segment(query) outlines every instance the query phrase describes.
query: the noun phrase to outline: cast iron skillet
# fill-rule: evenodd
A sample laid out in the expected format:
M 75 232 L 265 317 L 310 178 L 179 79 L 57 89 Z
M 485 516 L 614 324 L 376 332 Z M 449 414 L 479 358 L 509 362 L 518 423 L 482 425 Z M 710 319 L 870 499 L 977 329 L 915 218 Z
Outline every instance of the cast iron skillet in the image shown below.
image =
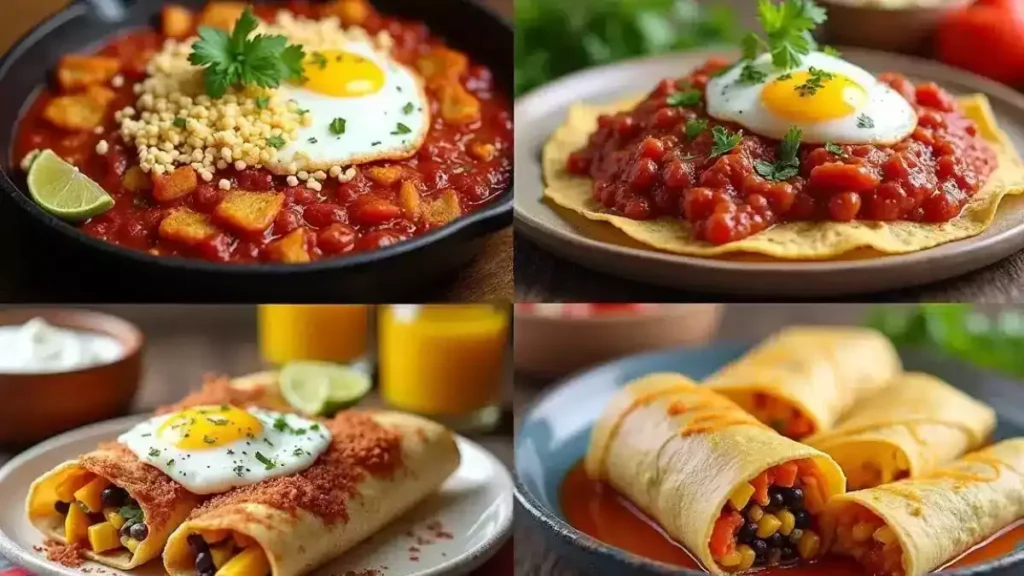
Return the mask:
M 4 86 L 0 114 L 0 212 L 9 223 L 0 225 L 9 239 L 0 246 L 0 262 L 21 259 L 44 291 L 17 294 L 17 300 L 84 301 L 231 301 L 235 302 L 310 301 L 386 302 L 430 300 L 432 285 L 466 263 L 479 251 L 486 235 L 512 224 L 512 185 L 489 204 L 443 228 L 379 250 L 302 265 L 262 264 L 223 264 L 183 258 L 158 257 L 93 238 L 40 209 L 27 194 L 25 179 L 11 153 L 19 119 L 39 89 L 49 82 L 61 54 L 91 51 L 126 29 L 159 25 L 160 0 L 77 0 L 26 34 L 0 61 L 0 86 Z M 470 0 L 371 0 L 382 13 L 425 22 L 433 32 L 493 71 L 499 89 L 511 96 L 513 73 L 513 37 L 510 25 L 495 14 Z M 9 265 L 0 267 L 0 284 L 18 273 Z M 207 0 L 176 0 L 191 8 L 202 8 Z

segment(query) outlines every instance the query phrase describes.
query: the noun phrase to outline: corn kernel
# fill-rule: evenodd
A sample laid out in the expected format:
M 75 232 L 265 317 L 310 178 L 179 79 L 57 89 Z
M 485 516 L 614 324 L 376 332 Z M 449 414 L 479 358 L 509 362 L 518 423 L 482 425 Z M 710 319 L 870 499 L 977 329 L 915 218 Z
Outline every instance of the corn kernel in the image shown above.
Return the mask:
M 788 510 L 784 509 L 777 513 L 776 514 L 781 523 L 778 531 L 784 536 L 789 536 L 795 527 L 795 516 Z
M 116 508 L 105 508 L 103 511 L 106 520 L 116 528 L 119 529 L 123 526 L 126 520 L 119 514 L 119 510 Z
M 867 522 L 859 522 L 853 527 L 852 534 L 853 540 L 858 543 L 866 541 L 871 538 L 875 530 L 875 526 Z
M 743 510 L 749 501 L 755 490 L 753 486 L 749 483 L 744 483 L 735 489 L 729 497 L 729 501 L 735 510 Z
M 781 521 L 774 515 L 769 513 L 765 513 L 758 522 L 758 527 L 756 532 L 757 538 L 768 538 L 777 532 L 781 525 Z
M 719 565 L 725 567 L 729 567 L 738 566 L 742 560 L 742 556 L 738 550 L 733 550 L 722 557 L 717 561 Z
M 762 517 L 764 513 L 762 508 L 758 505 L 752 505 L 748 513 L 748 519 L 754 522 L 759 522 Z
M 820 539 L 818 535 L 812 531 L 805 531 L 797 546 L 798 551 L 802 559 L 811 559 L 817 555 L 820 545 Z
M 752 567 L 756 559 L 756 553 L 752 548 L 746 545 L 741 545 L 736 548 L 741 557 L 741 560 L 737 567 L 739 571 L 743 571 Z
M 895 532 L 888 526 L 882 526 L 873 532 L 873 539 L 886 545 L 891 544 L 897 540 Z
M 135 539 L 128 536 L 121 536 L 120 541 L 122 545 L 132 553 L 134 554 L 139 545 L 139 541 Z

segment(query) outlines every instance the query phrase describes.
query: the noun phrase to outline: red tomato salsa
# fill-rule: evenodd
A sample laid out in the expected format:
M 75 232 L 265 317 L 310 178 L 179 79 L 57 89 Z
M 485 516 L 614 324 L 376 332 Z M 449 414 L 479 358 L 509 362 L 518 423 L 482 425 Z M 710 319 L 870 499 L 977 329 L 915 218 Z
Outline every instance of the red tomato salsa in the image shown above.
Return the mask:
M 101 185 L 116 200 L 113 209 L 82 224 L 82 231 L 109 242 L 159 255 L 173 255 L 225 262 L 285 261 L 304 262 L 378 249 L 420 235 L 484 206 L 511 184 L 513 125 L 509 101 L 498 90 L 491 70 L 470 60 L 455 82 L 461 84 L 460 93 L 471 95 L 479 104 L 479 117 L 471 122 L 450 123 L 445 120 L 443 92 L 426 88 L 433 121 L 423 144 L 415 155 L 402 161 L 381 161 L 357 166 L 357 175 L 345 184 L 328 177 L 319 192 L 302 185 L 289 186 L 286 177 L 273 175 L 263 168 L 249 167 L 240 171 L 231 166 L 216 173 L 213 182 L 191 179 L 193 191 L 168 201 L 157 201 L 151 186 L 128 185 L 126 176 L 138 163 L 135 148 L 121 139 L 114 113 L 135 103 L 134 85 L 145 79 L 146 65 L 168 37 L 167 26 L 184 26 L 191 36 L 217 0 L 200 15 L 178 8 L 165 7 L 163 30 L 132 31 L 118 37 L 96 53 L 116 60 L 116 82 L 104 78 L 102 90 L 112 95 L 98 127 L 71 129 L 54 122 L 46 113 L 47 105 L 69 91 L 64 77 L 34 101 L 18 127 L 14 153 L 19 160 L 34 150 L 49 148 Z M 400 20 L 376 12 L 367 0 L 335 0 L 327 3 L 295 0 L 259 5 L 255 8 L 257 16 L 271 21 L 281 8 L 306 17 L 339 16 L 345 25 L 356 23 L 372 34 L 385 30 L 394 38 L 393 57 L 416 71 L 418 62 L 439 50 L 465 62 L 467 58 L 442 44 L 423 23 Z M 215 210 L 228 192 L 217 186 L 222 178 L 231 182 L 230 190 L 271 191 L 283 194 L 284 202 L 270 224 L 259 233 L 232 228 L 231 223 L 218 219 Z M 188 245 L 161 236 L 160 223 L 173 211 L 183 207 L 205 216 L 216 228 L 216 233 Z M 374 178 L 374 168 L 400 167 L 402 178 Z M 293 240 L 285 251 L 278 248 L 287 235 Z M 101 140 L 108 143 L 105 154 L 96 149 Z M 227 11 L 241 4 L 221 2 Z M 416 186 L 401 186 L 410 178 Z M 302 229 L 298 239 L 290 234 Z
M 996 168 L 996 153 L 977 136 L 977 127 L 956 110 L 954 97 L 932 82 L 916 86 L 899 74 L 883 74 L 880 78 L 906 98 L 916 109 L 919 124 L 912 135 L 892 146 L 844 145 L 842 157 L 818 145 L 802 145 L 799 152 L 800 173 L 781 183 L 765 179 L 754 170 L 755 161 L 775 161 L 778 141 L 747 133 L 731 151 L 713 158 L 711 127 L 724 126 L 731 134 L 742 129 L 736 124 L 717 121 L 707 115 L 702 102 L 694 107 L 669 106 L 667 97 L 689 86 L 703 91 L 710 76 L 728 64 L 715 58 L 683 79 L 665 79 L 633 110 L 599 117 L 598 126 L 585 147 L 571 154 L 567 162 L 568 172 L 592 177 L 594 198 L 611 212 L 637 220 L 668 216 L 682 217 L 692 224 L 695 238 L 717 244 L 732 242 L 757 233 L 777 223 L 800 220 L 829 221 L 873 220 L 886 221 L 945 222 L 955 217 Z M 687 138 L 685 126 L 692 119 L 707 119 L 707 128 L 694 139 Z

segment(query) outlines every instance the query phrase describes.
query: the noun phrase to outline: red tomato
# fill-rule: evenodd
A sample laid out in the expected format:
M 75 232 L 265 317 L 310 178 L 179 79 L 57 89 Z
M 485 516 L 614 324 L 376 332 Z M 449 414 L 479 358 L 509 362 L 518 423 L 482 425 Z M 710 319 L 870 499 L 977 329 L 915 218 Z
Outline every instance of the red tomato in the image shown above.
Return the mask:
M 1014 0 L 984 0 L 970 7 L 952 12 L 942 22 L 937 31 L 935 45 L 937 58 L 944 62 L 991 78 L 1009 85 L 1024 85 L 1024 15 Z

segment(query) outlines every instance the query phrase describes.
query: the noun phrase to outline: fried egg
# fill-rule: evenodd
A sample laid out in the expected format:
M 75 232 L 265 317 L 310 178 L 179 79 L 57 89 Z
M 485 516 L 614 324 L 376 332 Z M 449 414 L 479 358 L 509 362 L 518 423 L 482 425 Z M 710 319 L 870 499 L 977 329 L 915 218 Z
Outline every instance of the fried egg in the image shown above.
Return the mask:
M 252 408 L 242 409 L 231 405 L 194 407 L 185 410 L 148 419 L 120 436 L 117 440 L 144 462 L 155 467 L 194 494 L 212 494 L 224 492 L 234 487 L 257 483 L 267 479 L 297 473 L 309 467 L 330 443 L 330 434 L 322 425 L 292 414 L 285 414 Z
M 365 42 L 349 41 L 344 48 L 310 53 L 304 63 L 305 81 L 300 84 L 286 84 L 279 88 L 281 98 L 294 101 L 299 109 L 311 115 L 312 124 L 301 128 L 296 138 L 278 150 L 277 159 L 266 166 L 277 174 L 288 174 L 288 165 L 295 161 L 306 171 L 327 170 L 334 166 L 343 167 L 383 159 L 402 159 L 413 155 L 419 149 L 430 127 L 430 108 L 420 79 L 413 71 Z
M 741 81 L 745 65 L 738 65 L 708 82 L 706 90 L 707 114 L 714 118 L 739 124 L 754 134 L 781 140 L 793 125 L 801 129 L 804 143 L 873 144 L 893 144 L 909 136 L 917 126 L 916 111 L 900 94 L 865 70 L 841 59 L 821 52 L 814 52 L 804 57 L 799 67 L 786 71 L 773 68 L 769 54 L 762 55 L 748 64 L 755 73 L 746 75 L 758 77 L 756 82 Z

